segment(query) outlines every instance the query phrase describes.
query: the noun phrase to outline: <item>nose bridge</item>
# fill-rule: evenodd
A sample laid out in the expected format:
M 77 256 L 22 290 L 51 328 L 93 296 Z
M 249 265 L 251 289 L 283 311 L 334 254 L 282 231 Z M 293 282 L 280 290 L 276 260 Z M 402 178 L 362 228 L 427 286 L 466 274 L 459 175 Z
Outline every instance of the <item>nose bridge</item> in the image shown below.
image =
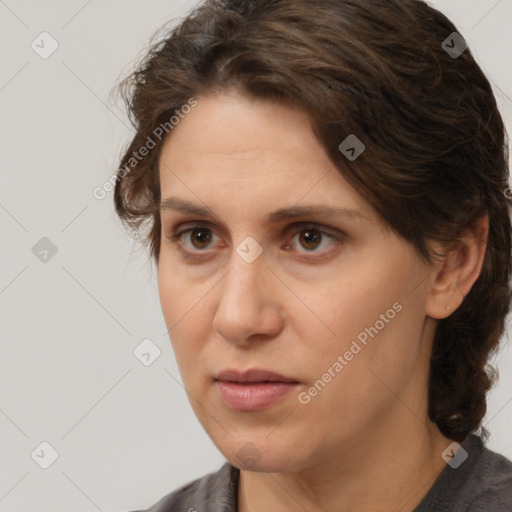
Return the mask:
M 266 281 L 264 274 L 268 272 L 267 266 L 261 245 L 253 237 L 247 237 L 236 246 L 232 253 L 230 261 L 230 271 L 225 280 L 223 292 L 223 299 L 226 294 L 233 295 L 237 302 L 244 302 L 244 298 L 249 294 L 252 301 L 257 300 L 263 290 L 260 290 L 261 285 Z
M 214 320 L 214 329 L 226 340 L 232 342 L 242 342 L 254 334 L 268 334 L 279 328 L 279 314 L 273 302 L 275 297 L 268 285 L 270 272 L 267 266 L 267 262 L 261 246 L 254 240 L 245 239 L 233 249 L 229 263 L 230 269 L 223 281 L 221 294 Z
M 257 279 L 265 271 L 266 263 L 262 245 L 252 236 L 248 235 L 242 238 L 235 237 L 231 238 L 234 243 L 230 251 L 230 255 L 228 263 L 229 270 L 224 280 L 224 287 L 230 287 L 238 282 L 246 280 L 248 285 L 254 284 L 253 281 Z

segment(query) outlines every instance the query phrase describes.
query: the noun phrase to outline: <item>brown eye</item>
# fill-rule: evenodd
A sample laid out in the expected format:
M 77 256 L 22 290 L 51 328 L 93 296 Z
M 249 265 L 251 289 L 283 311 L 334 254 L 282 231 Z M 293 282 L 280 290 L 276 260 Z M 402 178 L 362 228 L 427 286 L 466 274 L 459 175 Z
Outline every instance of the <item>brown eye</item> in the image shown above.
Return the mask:
M 301 231 L 299 239 L 302 246 L 309 250 L 315 249 L 318 245 L 322 238 L 322 234 L 318 230 L 306 229 Z
M 340 242 L 341 232 L 339 236 L 319 228 L 315 225 L 300 224 L 294 226 L 292 241 L 288 243 L 284 250 L 288 251 L 291 249 L 297 253 L 326 256 L 332 253 Z M 214 231 L 210 228 L 203 225 L 189 226 L 183 225 L 178 229 L 168 238 L 178 245 L 185 258 L 202 258 L 208 256 L 215 245 L 214 238 L 218 238 Z
M 338 241 L 338 237 L 314 226 L 309 225 L 300 225 L 293 231 L 294 235 L 291 242 L 288 247 L 299 253 L 325 254 L 335 247 Z
M 188 230 L 188 233 L 190 233 L 189 239 L 195 249 L 205 249 L 212 240 L 212 234 L 211 230 L 203 228 L 197 228 L 195 229 Z

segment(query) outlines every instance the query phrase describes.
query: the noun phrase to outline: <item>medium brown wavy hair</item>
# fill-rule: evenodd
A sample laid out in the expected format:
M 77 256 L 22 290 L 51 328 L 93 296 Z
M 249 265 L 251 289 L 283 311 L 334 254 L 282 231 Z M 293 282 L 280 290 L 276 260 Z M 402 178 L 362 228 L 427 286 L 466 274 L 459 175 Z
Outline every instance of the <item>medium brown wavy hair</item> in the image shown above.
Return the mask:
M 446 437 L 461 442 L 471 432 L 478 430 L 486 438 L 489 432 L 481 425 L 486 411 L 486 394 L 495 380 L 496 372 L 486 363 L 497 349 L 510 303 L 511 236 L 507 138 L 490 84 L 467 47 L 457 58 L 446 52 L 442 44 L 457 28 L 441 13 L 419 0 L 206 0 L 175 26 L 156 33 L 134 71 L 115 87 L 123 99 L 136 133 L 121 158 L 114 191 L 115 208 L 124 225 L 138 231 L 143 223 L 148 228 L 143 238 L 158 266 L 160 243 L 160 190 L 158 164 L 163 141 L 155 138 L 155 129 L 170 120 L 190 99 L 225 91 L 234 85 L 248 96 L 288 102 L 308 113 L 315 133 L 339 171 L 398 235 L 411 242 L 425 261 L 432 263 L 437 256 L 430 249 L 429 242 L 455 242 L 462 229 L 487 213 L 490 226 L 484 262 L 478 278 L 456 312 L 438 322 L 431 357 L 429 385 L 429 417 Z M 367 147 L 355 161 L 349 161 L 337 147 L 350 134 L 355 134 Z M 144 158 L 134 159 L 134 155 L 151 137 L 155 145 Z

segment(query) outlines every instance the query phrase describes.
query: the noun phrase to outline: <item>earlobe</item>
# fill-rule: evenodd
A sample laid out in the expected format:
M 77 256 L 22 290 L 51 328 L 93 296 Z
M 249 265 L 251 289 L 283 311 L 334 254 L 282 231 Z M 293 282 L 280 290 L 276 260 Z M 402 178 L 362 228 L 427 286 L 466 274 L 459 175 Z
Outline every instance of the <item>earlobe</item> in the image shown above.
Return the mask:
M 441 319 L 447 317 L 458 308 L 471 289 L 480 274 L 486 251 L 489 228 L 489 220 L 487 215 L 478 219 L 465 229 L 461 233 L 452 247 L 446 251 L 444 258 L 436 264 L 431 276 L 426 305 L 426 314 L 432 318 Z

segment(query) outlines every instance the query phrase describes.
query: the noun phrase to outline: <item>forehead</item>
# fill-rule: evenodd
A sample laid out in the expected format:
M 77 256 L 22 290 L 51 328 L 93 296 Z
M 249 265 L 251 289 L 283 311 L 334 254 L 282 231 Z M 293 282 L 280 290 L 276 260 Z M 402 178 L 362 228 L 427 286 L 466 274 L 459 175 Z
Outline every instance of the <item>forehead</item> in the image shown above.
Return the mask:
M 259 166 L 262 172 L 271 167 L 275 159 L 282 165 L 283 157 L 290 161 L 313 160 L 323 151 L 320 144 L 313 135 L 307 113 L 296 107 L 292 107 L 281 102 L 262 99 L 250 98 L 239 93 L 233 93 L 229 95 L 219 94 L 197 98 L 197 104 L 172 130 L 167 137 L 162 152 L 164 156 L 172 152 L 172 158 L 200 163 L 204 160 L 214 166 L 217 161 L 222 159 L 222 166 L 226 165 L 228 160 L 243 161 L 246 166 L 251 162 Z
M 367 203 L 345 180 L 313 133 L 307 114 L 300 109 L 275 101 L 250 99 L 240 95 L 230 96 L 219 95 L 199 98 L 197 106 L 174 127 L 163 146 L 159 164 L 161 195 L 166 207 L 178 207 L 177 199 L 181 199 L 181 210 L 191 209 L 191 202 L 200 207 L 201 203 L 214 204 L 218 207 L 234 207 L 240 212 L 249 210 L 255 212 L 261 207 L 265 211 L 282 209 L 284 205 L 325 207 L 323 213 L 328 216 L 327 207 L 345 209 L 345 215 L 350 215 L 349 210 L 358 211 L 361 217 L 373 217 L 373 212 Z M 295 212 L 275 212 L 273 220 L 297 213 L 297 208 Z M 174 200 L 165 202 L 171 195 Z

